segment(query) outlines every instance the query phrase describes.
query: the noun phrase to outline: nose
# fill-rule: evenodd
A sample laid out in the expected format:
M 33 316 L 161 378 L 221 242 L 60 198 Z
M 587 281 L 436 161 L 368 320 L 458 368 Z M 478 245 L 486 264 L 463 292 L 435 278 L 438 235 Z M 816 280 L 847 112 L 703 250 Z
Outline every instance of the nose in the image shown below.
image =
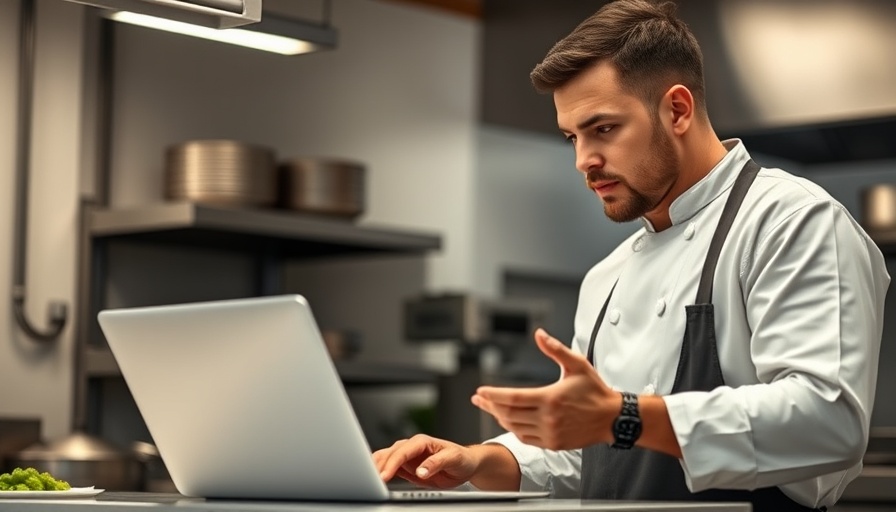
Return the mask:
M 576 168 L 581 172 L 587 174 L 589 171 L 602 169 L 605 162 L 603 157 L 599 152 L 587 147 L 583 144 L 576 148 Z

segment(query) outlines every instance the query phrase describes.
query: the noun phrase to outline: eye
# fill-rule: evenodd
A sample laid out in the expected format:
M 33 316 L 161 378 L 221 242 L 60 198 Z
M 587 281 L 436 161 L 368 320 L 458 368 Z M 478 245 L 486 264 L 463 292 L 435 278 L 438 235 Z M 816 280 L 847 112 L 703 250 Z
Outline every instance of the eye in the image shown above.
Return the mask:
M 597 133 L 605 134 L 609 132 L 614 129 L 617 125 L 610 124 L 608 125 L 601 125 L 596 128 Z
M 565 137 L 566 141 L 572 144 L 573 145 L 575 145 L 577 138 L 575 135 L 569 135 Z

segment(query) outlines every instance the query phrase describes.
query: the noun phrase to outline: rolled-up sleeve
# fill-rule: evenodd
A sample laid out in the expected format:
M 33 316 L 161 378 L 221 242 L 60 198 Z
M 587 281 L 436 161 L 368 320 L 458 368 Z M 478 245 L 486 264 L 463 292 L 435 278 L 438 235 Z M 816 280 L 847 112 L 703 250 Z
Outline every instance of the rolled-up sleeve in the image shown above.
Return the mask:
M 818 200 L 804 205 L 771 228 L 744 259 L 739 277 L 750 331 L 750 352 L 758 384 L 721 388 L 708 392 L 685 392 L 664 397 L 675 433 L 683 452 L 682 464 L 689 488 L 695 492 L 712 488 L 752 489 L 777 485 L 803 503 L 818 507 L 836 502 L 844 487 L 859 470 L 866 443 L 875 390 L 884 301 L 889 278 L 880 252 L 839 204 Z M 811 479 L 823 477 L 840 481 L 828 486 L 818 486 Z

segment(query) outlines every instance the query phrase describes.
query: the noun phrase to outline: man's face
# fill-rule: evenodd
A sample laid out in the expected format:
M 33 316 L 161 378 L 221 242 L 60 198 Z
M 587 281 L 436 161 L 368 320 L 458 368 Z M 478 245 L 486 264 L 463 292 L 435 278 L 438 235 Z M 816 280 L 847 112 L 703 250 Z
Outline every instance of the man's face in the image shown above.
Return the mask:
M 576 153 L 576 168 L 584 174 L 587 186 L 602 199 L 607 217 L 618 222 L 627 222 L 645 215 L 649 220 L 652 215 L 669 206 L 664 200 L 678 177 L 678 159 L 670 137 L 655 114 L 650 111 L 640 98 L 621 88 L 615 68 L 607 62 L 600 62 L 554 92 L 554 98 L 560 130 L 573 143 Z

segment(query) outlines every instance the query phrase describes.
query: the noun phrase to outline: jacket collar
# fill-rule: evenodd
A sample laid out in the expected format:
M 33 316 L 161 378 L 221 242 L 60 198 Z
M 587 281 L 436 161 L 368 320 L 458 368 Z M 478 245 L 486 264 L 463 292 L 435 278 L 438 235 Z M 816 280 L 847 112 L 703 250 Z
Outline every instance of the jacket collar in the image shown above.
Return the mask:
M 751 157 L 740 139 L 730 139 L 722 142 L 728 151 L 724 158 L 704 177 L 674 200 L 670 207 L 670 218 L 673 226 L 687 221 L 733 186 L 739 171 Z M 655 232 L 653 225 L 643 216 L 641 219 L 646 229 L 651 232 Z

